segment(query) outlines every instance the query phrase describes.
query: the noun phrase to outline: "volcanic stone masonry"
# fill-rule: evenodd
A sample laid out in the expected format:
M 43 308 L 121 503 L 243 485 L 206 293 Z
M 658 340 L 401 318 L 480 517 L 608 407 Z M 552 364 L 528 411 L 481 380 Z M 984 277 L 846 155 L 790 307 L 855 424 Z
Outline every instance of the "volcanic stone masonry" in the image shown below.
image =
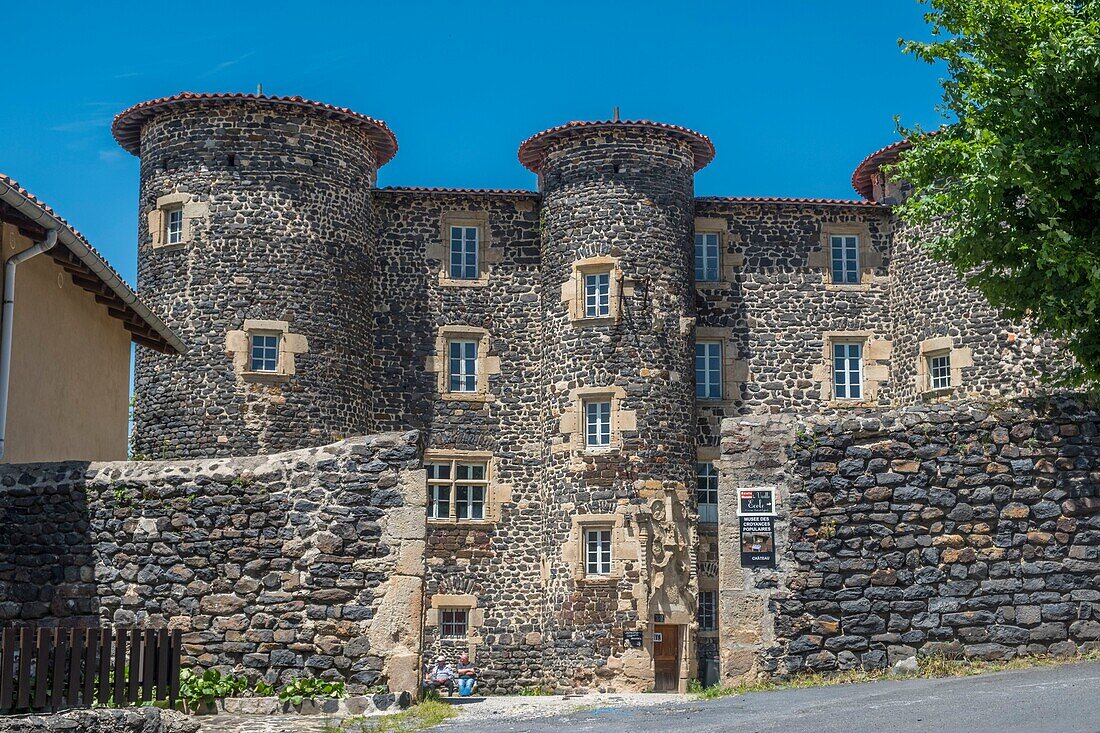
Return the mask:
M 871 154 L 852 176 L 860 200 L 695 197 L 693 176 L 716 155 L 710 139 L 686 128 L 648 121 L 573 122 L 541 132 L 520 145 L 519 162 L 538 176 L 538 190 L 377 188 L 378 170 L 397 153 L 397 140 L 384 122 L 298 97 L 185 94 L 139 104 L 116 117 L 113 134 L 140 161 L 138 264 L 140 293 L 189 346 L 180 357 L 137 351 L 133 448 L 138 458 L 185 462 L 99 468 L 11 469 L 17 500 L 99 525 L 84 551 L 42 554 L 40 565 L 57 567 L 56 594 L 22 598 L 0 577 L 4 614 L 26 620 L 80 615 L 188 625 L 193 660 L 284 677 L 294 672 L 407 685 L 384 667 L 396 655 L 471 652 L 487 693 L 544 685 L 562 689 L 682 689 L 713 659 L 729 679 L 804 666 L 879 662 L 882 646 L 927 648 L 911 638 L 932 616 L 882 616 L 887 630 L 851 629 L 849 617 L 828 605 L 803 631 L 797 619 L 820 610 L 793 585 L 822 575 L 826 595 L 921 587 L 951 593 L 972 579 L 954 566 L 935 573 L 895 566 L 843 533 L 867 530 L 884 539 L 910 531 L 909 510 L 880 507 L 836 517 L 837 540 L 809 558 L 802 491 L 786 473 L 796 425 L 813 416 L 846 425 L 901 406 L 1032 394 L 1065 361 L 1048 338 L 1001 317 L 921 249 L 929 233 L 902 228 L 891 211 L 905 190 L 880 172 L 905 149 L 902 143 Z M 779 517 L 779 568 L 766 572 L 739 567 L 736 489 L 762 482 L 778 487 Z M 859 396 L 836 395 L 832 349 L 838 343 L 858 349 Z M 240 461 L 278 464 L 279 488 L 232 483 Z M 700 522 L 694 484 L 709 463 L 719 470 L 718 506 Z M 927 538 L 986 536 L 969 518 L 926 518 Z M 808 463 L 805 485 L 844 480 L 856 465 L 819 457 Z M 403 619 L 398 642 L 374 637 L 381 610 L 396 604 L 418 620 Z M 886 475 L 876 455 L 829 508 L 847 507 L 851 492 Z M 50 544 L 85 543 L 83 526 L 62 536 L 32 516 L 22 538 L 40 531 Z M 696 279 L 696 234 L 712 245 L 709 277 Z M 708 394 L 698 393 L 696 347 L 710 348 Z M 376 433 L 418 431 L 421 443 L 382 447 Z M 699 599 L 717 594 L 716 625 L 700 631 Z M 133 482 L 155 496 L 104 512 L 110 497 L 127 497 Z M 968 484 L 947 488 L 958 505 L 975 503 Z M 145 537 L 155 531 L 181 533 L 186 545 Z M 850 262 L 846 278 L 834 277 L 834 254 Z M 960 633 L 952 637 L 967 654 L 979 643 Z M 937 622 L 934 642 L 957 627 Z M 790 593 L 779 612 L 772 590 Z M 870 636 L 901 634 L 897 644 Z M 833 237 L 851 246 L 837 255 Z

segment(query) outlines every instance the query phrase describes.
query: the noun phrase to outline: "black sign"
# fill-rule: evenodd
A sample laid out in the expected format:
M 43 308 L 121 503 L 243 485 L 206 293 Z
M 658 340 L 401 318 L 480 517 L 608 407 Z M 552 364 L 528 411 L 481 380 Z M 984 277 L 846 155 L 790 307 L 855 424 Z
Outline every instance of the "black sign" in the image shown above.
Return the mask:
M 665 623 L 665 615 L 662 613 L 654 613 L 653 618 L 654 623 Z
M 739 501 L 739 515 L 775 515 L 774 500 L 774 491 L 770 489 L 738 489 Z
M 774 521 L 773 516 L 740 516 L 739 520 L 741 551 L 741 566 L 748 568 L 775 568 L 775 544 Z
M 642 648 L 643 644 L 643 635 L 642 631 L 624 631 L 623 634 L 624 640 L 631 648 Z

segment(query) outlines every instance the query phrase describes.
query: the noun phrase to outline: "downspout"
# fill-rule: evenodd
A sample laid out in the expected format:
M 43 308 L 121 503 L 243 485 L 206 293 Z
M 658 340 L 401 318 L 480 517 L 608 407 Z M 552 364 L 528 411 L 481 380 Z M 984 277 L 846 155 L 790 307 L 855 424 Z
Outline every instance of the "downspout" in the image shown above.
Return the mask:
M 6 261 L 4 272 L 2 320 L 0 338 L 0 461 L 4 458 L 6 447 L 6 432 L 12 346 L 12 335 L 14 314 L 16 270 L 18 265 L 54 247 L 58 237 L 57 229 L 49 229 L 44 240 L 14 255 Z

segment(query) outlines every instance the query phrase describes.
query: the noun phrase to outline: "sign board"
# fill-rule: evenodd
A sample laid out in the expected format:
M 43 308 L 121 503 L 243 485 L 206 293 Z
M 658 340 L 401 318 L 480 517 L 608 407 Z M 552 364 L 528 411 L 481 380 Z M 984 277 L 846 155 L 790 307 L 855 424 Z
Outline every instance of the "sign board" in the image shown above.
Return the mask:
M 655 644 L 663 641 L 663 632 L 653 632 L 653 641 Z
M 775 487 L 744 487 L 738 489 L 738 499 L 737 512 L 739 516 L 772 516 L 776 515 L 775 506 Z
M 665 623 L 665 615 L 662 613 L 654 613 L 653 617 L 654 623 Z
M 743 516 L 739 516 L 741 566 L 747 568 L 774 568 L 776 563 L 775 546 L 774 517 L 765 515 L 759 516 Z
M 642 631 L 633 630 L 635 631 L 624 631 L 623 634 L 624 640 L 631 648 L 642 648 L 643 644 L 643 635 Z

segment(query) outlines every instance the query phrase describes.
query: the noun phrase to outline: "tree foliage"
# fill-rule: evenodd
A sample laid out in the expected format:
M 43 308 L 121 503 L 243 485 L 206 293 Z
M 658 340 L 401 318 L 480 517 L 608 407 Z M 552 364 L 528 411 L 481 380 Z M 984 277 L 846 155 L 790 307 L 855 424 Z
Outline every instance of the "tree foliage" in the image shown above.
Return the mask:
M 913 145 L 887 173 L 912 185 L 914 191 L 896 213 L 907 223 L 928 227 L 932 254 L 950 263 L 993 304 L 1013 318 L 1029 318 L 1033 325 L 1065 340 L 1078 365 L 1070 376 L 1079 384 L 1100 384 L 1100 0 L 919 0 L 929 8 L 932 41 L 901 41 L 904 52 L 930 63 L 946 63 L 942 112 L 952 122 L 934 133 L 901 128 Z

